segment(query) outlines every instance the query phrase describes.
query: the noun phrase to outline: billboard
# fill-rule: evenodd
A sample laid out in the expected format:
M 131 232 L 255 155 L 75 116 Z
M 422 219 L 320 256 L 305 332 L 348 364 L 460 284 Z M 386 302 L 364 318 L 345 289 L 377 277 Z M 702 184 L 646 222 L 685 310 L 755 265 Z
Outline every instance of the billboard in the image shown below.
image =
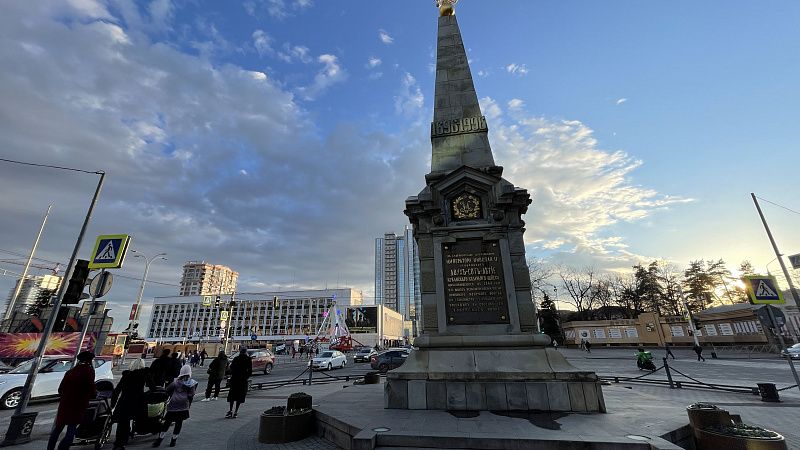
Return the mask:
M 351 333 L 378 333 L 378 308 L 375 306 L 365 306 L 363 307 L 348 307 L 346 310 L 345 324 Z
M 0 358 L 28 359 L 34 356 L 39 344 L 42 334 L 40 333 L 0 333 Z M 45 352 L 45 356 L 74 356 L 78 340 L 80 337 L 80 332 L 53 332 L 50 337 Z M 93 350 L 95 341 L 94 333 L 87 333 L 86 338 L 83 343 L 83 349 L 88 350 Z

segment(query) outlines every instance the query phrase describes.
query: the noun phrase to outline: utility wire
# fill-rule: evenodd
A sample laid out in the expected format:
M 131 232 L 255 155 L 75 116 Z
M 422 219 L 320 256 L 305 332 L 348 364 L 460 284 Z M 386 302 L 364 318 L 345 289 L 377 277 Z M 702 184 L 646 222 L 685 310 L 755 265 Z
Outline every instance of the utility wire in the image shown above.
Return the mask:
M 49 168 L 63 170 L 79 172 L 90 174 L 103 174 L 106 172 L 100 171 L 90 171 L 82 169 L 71 168 L 67 167 L 43 164 L 32 163 L 14 160 L 2 158 L 0 158 L 0 162 L 5 162 L 15 164 L 37 167 Z
M 800 212 L 794 210 L 779 204 L 763 198 L 761 197 L 755 196 L 759 199 L 763 201 L 791 212 L 800 215 Z

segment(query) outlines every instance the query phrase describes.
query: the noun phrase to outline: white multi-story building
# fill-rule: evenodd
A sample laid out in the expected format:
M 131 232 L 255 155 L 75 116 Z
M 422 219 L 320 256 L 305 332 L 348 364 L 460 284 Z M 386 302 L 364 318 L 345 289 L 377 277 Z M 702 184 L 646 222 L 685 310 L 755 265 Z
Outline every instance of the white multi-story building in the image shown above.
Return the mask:
M 227 266 L 210 264 L 204 261 L 200 262 L 190 261 L 183 265 L 183 273 L 180 284 L 180 290 L 179 294 L 182 296 L 233 294 L 236 290 L 236 286 L 239 274 Z
M 229 316 L 231 338 L 235 341 L 252 340 L 252 336 L 256 336 L 256 341 L 263 342 L 303 339 L 307 336 L 315 336 L 332 306 L 342 307 L 363 305 L 362 293 L 353 289 L 336 289 L 233 294 L 220 296 L 220 307 L 215 307 L 216 295 L 194 296 L 156 297 L 148 333 L 148 338 L 166 342 L 194 341 L 219 342 L 224 330 L 221 325 L 223 317 Z M 233 298 L 234 304 L 232 309 L 226 307 Z

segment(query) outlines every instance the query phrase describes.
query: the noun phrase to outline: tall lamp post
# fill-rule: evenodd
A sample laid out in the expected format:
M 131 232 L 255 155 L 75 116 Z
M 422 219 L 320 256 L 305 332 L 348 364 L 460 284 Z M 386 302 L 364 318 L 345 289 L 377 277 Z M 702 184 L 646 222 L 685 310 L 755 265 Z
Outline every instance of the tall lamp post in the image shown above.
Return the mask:
M 140 306 L 149 270 L 150 265 L 157 259 L 167 260 L 166 253 L 159 253 L 148 259 L 144 254 L 135 250 L 131 250 L 135 257 L 145 258 L 145 269 L 143 274 L 137 299 L 132 317 L 129 324 L 128 330 L 132 333 L 134 328 L 134 324 L 138 324 L 140 312 Z

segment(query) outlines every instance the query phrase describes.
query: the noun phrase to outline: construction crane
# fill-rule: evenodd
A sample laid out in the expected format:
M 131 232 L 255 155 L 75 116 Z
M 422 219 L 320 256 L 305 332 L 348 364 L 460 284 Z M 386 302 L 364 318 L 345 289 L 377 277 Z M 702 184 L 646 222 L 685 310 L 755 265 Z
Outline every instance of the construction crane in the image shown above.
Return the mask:
M 61 263 L 55 263 L 55 265 L 50 265 L 46 266 L 41 264 L 31 263 L 30 267 L 44 270 L 48 270 L 52 272 L 52 275 L 57 275 L 61 270 Z M 17 265 L 24 266 L 27 264 L 24 262 L 20 262 L 19 260 L 11 259 L 0 259 L 0 263 L 14 264 Z M 6 272 L 11 273 L 13 272 L 3 270 Z

